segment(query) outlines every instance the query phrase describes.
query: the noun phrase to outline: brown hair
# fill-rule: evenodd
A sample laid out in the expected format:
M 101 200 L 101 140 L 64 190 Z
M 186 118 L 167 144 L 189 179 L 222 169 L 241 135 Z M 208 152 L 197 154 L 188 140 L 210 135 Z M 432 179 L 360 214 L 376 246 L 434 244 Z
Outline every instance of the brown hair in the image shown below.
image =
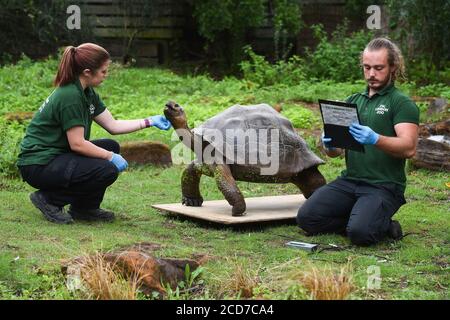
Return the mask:
M 102 66 L 110 57 L 109 53 L 101 46 L 91 43 L 84 43 L 77 47 L 71 46 L 66 47 L 65 49 L 59 65 L 57 74 L 54 81 L 54 86 L 63 86 L 76 80 L 85 69 L 89 69 L 94 72 Z
M 398 46 L 388 38 L 379 37 L 381 38 L 376 38 L 370 41 L 365 48 L 365 50 L 374 51 L 382 49 L 387 49 L 388 55 L 388 62 L 391 67 L 395 67 L 394 71 L 391 75 L 393 80 L 399 79 L 400 80 L 406 80 L 405 67 L 404 59 L 400 50 Z M 360 60 L 362 65 L 363 51 L 360 56 Z

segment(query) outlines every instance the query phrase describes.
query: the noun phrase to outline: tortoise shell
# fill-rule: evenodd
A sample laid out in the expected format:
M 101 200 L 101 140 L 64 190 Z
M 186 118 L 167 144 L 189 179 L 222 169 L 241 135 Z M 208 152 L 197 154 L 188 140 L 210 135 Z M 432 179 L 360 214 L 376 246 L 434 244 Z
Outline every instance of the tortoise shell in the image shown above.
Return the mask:
M 284 176 L 294 174 L 325 162 L 312 152 L 303 138 L 298 135 L 290 121 L 267 104 L 259 104 L 257 105 L 233 105 L 224 111 L 209 119 L 201 125 L 193 129 L 194 134 L 201 137 L 211 145 L 215 152 L 222 156 L 229 165 L 237 164 L 252 169 L 268 166 L 268 158 L 278 156 L 279 166 L 279 173 Z

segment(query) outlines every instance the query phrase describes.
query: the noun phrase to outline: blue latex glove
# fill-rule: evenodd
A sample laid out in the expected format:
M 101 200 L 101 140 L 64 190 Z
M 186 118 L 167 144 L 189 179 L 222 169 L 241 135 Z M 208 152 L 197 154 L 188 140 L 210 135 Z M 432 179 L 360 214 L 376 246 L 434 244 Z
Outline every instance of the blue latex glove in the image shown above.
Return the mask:
M 370 128 L 371 127 L 361 125 L 353 122 L 349 129 L 350 134 L 355 138 L 355 140 L 362 144 L 372 145 L 376 144 L 379 138 L 379 135 Z
M 326 149 L 331 151 L 334 150 L 336 149 L 330 145 L 330 143 L 332 139 L 330 138 L 328 138 L 324 136 L 324 132 L 322 132 L 321 138 L 322 144 Z
M 161 130 L 167 130 L 171 128 L 171 124 L 164 116 L 160 115 L 156 115 L 149 118 L 151 126 L 154 126 Z
M 121 172 L 125 170 L 128 166 L 128 164 L 126 160 L 120 155 L 119 154 L 113 153 L 113 155 L 110 161 L 116 166 L 119 172 Z

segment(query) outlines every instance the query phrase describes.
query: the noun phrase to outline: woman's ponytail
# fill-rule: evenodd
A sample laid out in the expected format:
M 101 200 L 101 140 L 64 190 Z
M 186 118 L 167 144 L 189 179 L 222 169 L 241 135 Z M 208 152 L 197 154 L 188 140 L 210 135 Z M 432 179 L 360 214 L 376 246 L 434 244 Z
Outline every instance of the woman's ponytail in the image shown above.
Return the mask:
M 57 74 L 53 84 L 56 86 L 62 86 L 66 84 L 74 81 L 76 76 L 75 73 L 75 60 L 76 48 L 73 46 L 68 46 L 64 51 L 59 65 Z
M 102 47 L 92 43 L 86 43 L 77 47 L 71 46 L 66 47 L 62 56 L 54 82 L 54 86 L 63 86 L 75 81 L 83 71 L 83 70 L 88 69 L 94 72 L 102 66 L 110 57 L 109 53 Z

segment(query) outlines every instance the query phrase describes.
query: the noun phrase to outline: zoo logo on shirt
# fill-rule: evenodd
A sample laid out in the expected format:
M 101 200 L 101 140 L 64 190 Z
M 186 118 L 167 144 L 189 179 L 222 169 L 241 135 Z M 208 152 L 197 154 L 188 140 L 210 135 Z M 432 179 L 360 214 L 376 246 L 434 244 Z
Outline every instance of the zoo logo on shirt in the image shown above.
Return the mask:
M 41 113 L 45 107 L 49 102 L 50 97 L 52 96 L 55 91 L 55 89 L 47 98 L 44 102 L 40 107 L 38 111 Z
M 42 111 L 48 103 L 49 102 L 49 98 L 47 98 L 44 103 L 40 106 L 39 110 L 40 114 Z
M 95 110 L 95 107 L 92 103 L 89 108 L 90 113 L 91 115 L 94 114 Z
M 389 111 L 388 107 L 387 109 L 385 105 L 380 105 L 375 109 L 376 113 L 376 114 L 380 114 L 383 115 L 384 113 Z

